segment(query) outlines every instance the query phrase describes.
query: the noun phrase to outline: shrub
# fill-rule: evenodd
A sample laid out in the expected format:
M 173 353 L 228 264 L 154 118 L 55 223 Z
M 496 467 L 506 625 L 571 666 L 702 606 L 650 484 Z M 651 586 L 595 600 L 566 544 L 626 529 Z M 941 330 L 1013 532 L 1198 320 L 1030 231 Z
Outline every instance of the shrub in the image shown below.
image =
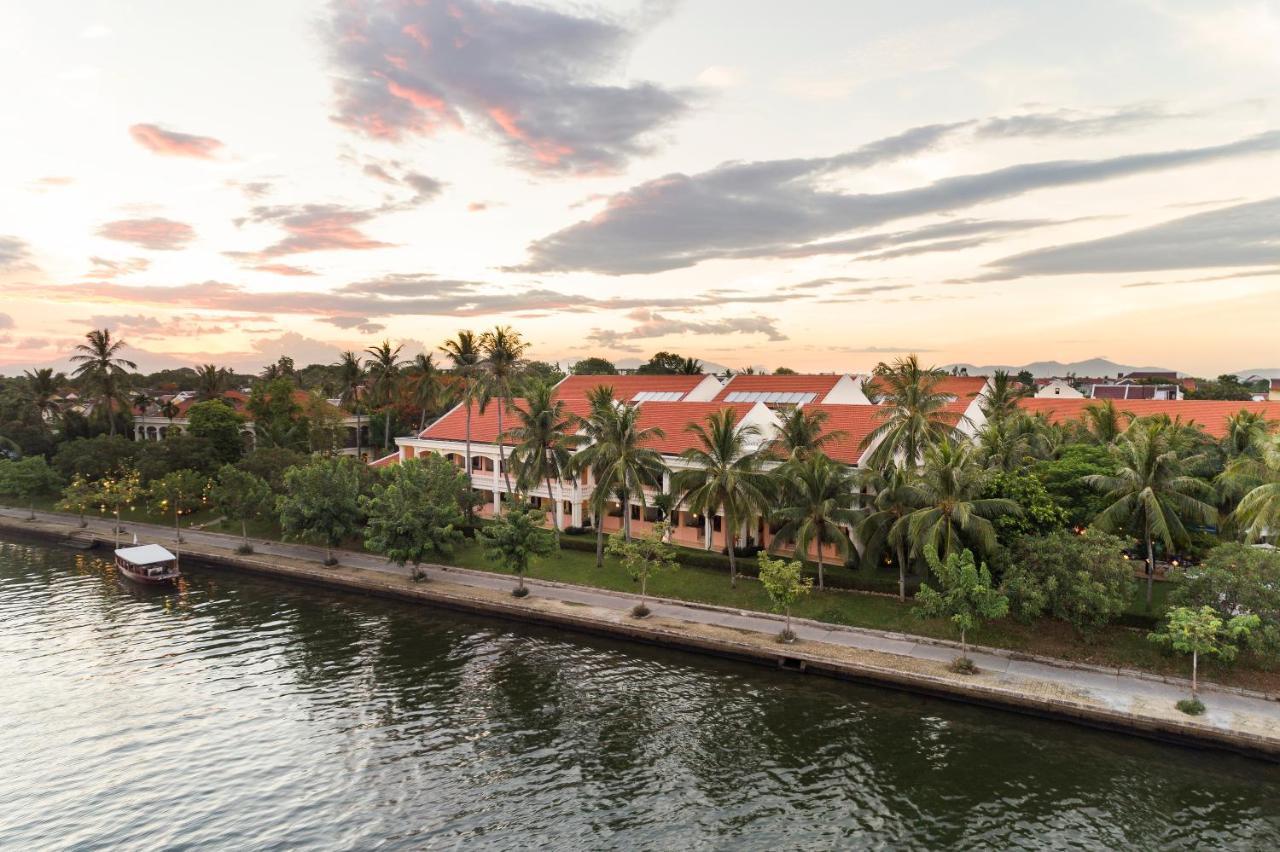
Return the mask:
M 1280 651 L 1280 553 L 1230 542 L 1214 548 L 1198 566 L 1188 568 L 1169 596 L 1170 605 L 1196 608 L 1210 605 L 1223 620 L 1242 613 L 1249 613 L 1259 616 L 1260 626 L 1250 634 L 1246 646 L 1273 659 Z
M 1118 618 L 1124 611 L 1132 591 L 1132 564 L 1123 558 L 1124 539 L 1095 531 L 1080 536 L 1063 530 L 1041 536 L 1025 536 L 1015 540 L 1000 558 L 1005 561 L 1002 587 L 1010 599 L 1012 613 L 1021 620 L 1030 622 L 1044 615 L 1068 622 L 1082 635 L 1087 635 Z

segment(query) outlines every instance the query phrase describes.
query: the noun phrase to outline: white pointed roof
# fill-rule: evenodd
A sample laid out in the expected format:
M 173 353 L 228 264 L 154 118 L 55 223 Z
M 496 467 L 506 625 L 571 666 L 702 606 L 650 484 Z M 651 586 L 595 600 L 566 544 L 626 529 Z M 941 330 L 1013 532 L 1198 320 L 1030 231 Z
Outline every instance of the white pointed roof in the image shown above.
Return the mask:
M 134 565 L 145 565 L 173 561 L 176 557 L 165 548 L 156 544 L 148 544 L 139 546 L 117 549 L 115 555 Z

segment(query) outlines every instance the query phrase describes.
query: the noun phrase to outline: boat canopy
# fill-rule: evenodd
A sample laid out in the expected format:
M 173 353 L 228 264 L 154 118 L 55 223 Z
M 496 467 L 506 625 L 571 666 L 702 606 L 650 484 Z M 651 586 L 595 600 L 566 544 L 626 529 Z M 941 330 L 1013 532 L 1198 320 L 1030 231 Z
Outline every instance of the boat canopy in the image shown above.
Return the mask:
M 175 555 L 162 546 L 155 544 L 145 545 L 118 549 L 114 552 L 116 556 L 134 565 L 147 565 L 165 562 L 170 562 L 176 559 Z

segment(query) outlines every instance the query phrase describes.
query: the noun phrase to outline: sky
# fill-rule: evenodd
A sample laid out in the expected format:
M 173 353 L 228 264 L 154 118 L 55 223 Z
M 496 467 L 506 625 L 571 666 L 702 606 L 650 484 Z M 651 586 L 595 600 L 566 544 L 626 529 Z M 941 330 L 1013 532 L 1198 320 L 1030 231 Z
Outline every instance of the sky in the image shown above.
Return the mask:
M 1280 366 L 1280 1 L 1077 0 L 1073 2 L 675 0 L 543 4 L 467 0 L 369 0 L 178 3 L 153 0 L 15 4 L 0 31 L 0 200 L 0 371 L 59 364 L 89 328 L 111 328 L 143 369 L 211 362 L 254 370 L 286 353 L 305 365 L 390 339 L 410 358 L 461 330 L 512 324 L 532 343 L 531 356 L 567 364 L 590 354 L 626 361 L 669 349 L 724 365 L 857 372 L 912 350 L 931 363 L 1007 364 L 1100 357 L 1203 374 Z

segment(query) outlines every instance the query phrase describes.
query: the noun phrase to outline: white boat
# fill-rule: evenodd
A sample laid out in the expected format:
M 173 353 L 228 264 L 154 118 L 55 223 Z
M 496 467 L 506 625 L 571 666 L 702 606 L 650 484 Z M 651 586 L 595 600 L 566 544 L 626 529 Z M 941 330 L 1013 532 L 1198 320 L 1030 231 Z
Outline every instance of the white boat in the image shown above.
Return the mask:
M 115 552 L 115 563 L 122 575 L 137 582 L 149 584 L 173 584 L 180 576 L 176 556 L 165 548 L 155 543 L 118 549 Z

